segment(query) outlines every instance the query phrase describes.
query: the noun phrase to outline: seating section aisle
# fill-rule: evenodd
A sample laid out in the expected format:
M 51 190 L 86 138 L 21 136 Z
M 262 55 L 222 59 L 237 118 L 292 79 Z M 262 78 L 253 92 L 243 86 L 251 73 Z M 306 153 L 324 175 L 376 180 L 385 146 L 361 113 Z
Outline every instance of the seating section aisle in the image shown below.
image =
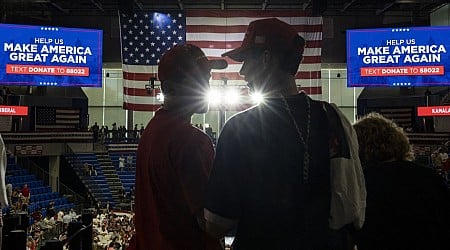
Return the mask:
M 73 156 L 66 156 L 67 159 L 73 167 L 75 171 L 78 175 L 81 180 L 86 187 L 91 193 L 96 202 L 100 201 L 104 206 L 108 201 L 113 207 L 115 202 L 112 196 L 110 188 L 106 180 L 99 162 L 96 155 L 93 153 L 78 153 Z M 88 168 L 91 167 L 91 170 Z
M 135 184 L 136 162 L 136 151 L 117 152 L 111 151 L 109 153 L 113 164 L 116 169 L 117 173 L 126 193 L 129 193 L 131 189 Z M 124 166 L 125 167 L 121 168 L 119 160 L 121 156 L 124 158 Z
M 24 186 L 26 183 L 30 191 L 30 197 L 27 205 L 29 214 L 47 207 L 52 200 L 55 204 L 55 210 L 59 211 L 60 210 L 67 211 L 76 206 L 74 204 L 69 202 L 66 197 L 62 197 L 58 192 L 53 192 L 50 186 L 45 186 L 42 180 L 38 180 L 35 175 L 29 173 L 28 170 L 24 169 L 14 162 L 14 158 L 9 157 L 6 172 L 6 184 L 12 184 L 12 195 L 11 199 L 13 204 L 10 204 L 9 208 L 3 208 L 3 212 L 7 212 L 8 209 L 11 210 L 21 208 L 26 201 L 27 200 L 21 197 L 20 196 Z M 17 197 L 13 196 L 17 194 Z

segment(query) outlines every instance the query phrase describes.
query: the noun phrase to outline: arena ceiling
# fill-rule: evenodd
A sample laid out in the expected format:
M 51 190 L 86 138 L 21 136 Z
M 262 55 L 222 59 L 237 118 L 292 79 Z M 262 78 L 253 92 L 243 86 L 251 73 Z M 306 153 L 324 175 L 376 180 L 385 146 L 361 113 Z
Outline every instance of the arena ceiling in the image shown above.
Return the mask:
M 233 9 L 301 9 L 314 11 L 315 14 L 332 17 L 335 16 L 404 16 L 414 18 L 427 18 L 431 12 L 449 1 L 438 0 L 380 0 L 376 1 L 362 0 L 1 0 L 0 3 L 3 20 L 9 15 L 52 19 L 55 16 L 72 16 L 103 15 L 110 16 L 117 15 L 118 8 L 131 8 L 144 10 L 185 9 L 222 9 L 226 10 Z

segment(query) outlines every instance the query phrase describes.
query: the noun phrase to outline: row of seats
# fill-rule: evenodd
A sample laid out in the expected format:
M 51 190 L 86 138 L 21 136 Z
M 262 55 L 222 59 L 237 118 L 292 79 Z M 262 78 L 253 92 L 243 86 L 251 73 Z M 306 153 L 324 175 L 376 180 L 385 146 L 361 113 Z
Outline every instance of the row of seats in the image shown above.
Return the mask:
M 108 201 L 112 204 L 115 204 L 108 184 L 104 176 L 96 155 L 92 153 L 78 153 L 72 157 L 77 158 L 72 161 L 78 163 L 72 165 L 80 177 L 80 178 L 96 200 L 105 203 Z M 84 171 L 83 164 L 88 163 L 93 166 L 97 170 L 97 175 L 86 176 Z
M 14 184 L 19 183 L 24 183 L 34 181 L 36 180 L 36 177 L 34 175 L 26 174 L 28 175 L 24 175 L 6 176 L 5 179 L 6 183 L 11 183 L 14 187 Z
M 123 184 L 134 184 L 135 183 L 135 179 L 125 179 L 121 180 Z
M 49 186 L 42 186 L 38 187 L 30 188 L 30 191 L 31 195 L 36 195 L 40 194 L 51 193 L 52 191 L 51 187 Z
M 100 183 L 92 182 L 92 180 L 89 180 L 85 182 L 86 186 L 90 189 L 94 189 L 109 188 L 109 185 L 106 183 Z
M 44 185 L 42 180 L 35 180 L 33 181 L 21 182 L 11 183 L 13 186 L 13 188 L 22 188 L 24 184 L 27 184 L 29 188 L 35 188 L 40 187 Z
M 92 187 L 91 192 L 98 193 L 110 193 L 110 191 L 109 187 L 105 187 L 107 188 L 93 188 Z
M 128 178 L 120 178 L 120 180 L 124 183 L 134 183 L 135 179 L 134 175 L 133 174 L 130 178 L 126 177 Z
M 32 213 L 31 211 L 39 210 L 43 208 L 47 208 L 50 201 L 54 201 L 55 203 L 55 207 L 67 204 L 69 204 L 67 198 L 63 197 L 59 198 L 57 198 L 46 200 L 45 200 L 34 202 L 29 204 L 29 209 L 30 213 Z
M 75 205 L 72 203 L 62 200 L 65 198 L 63 198 L 54 200 L 55 202 L 55 211 L 57 211 L 62 210 L 67 211 L 73 208 L 75 208 Z M 48 205 L 48 202 L 40 202 L 36 203 L 30 203 L 28 209 L 30 214 L 31 214 L 36 211 L 41 211 L 46 209 Z
M 24 184 L 27 184 L 30 189 L 30 202 L 28 205 L 28 210 L 29 214 L 41 209 L 47 207 L 49 202 L 53 200 L 55 203 L 55 207 L 57 210 L 74 208 L 76 206 L 74 204 L 69 202 L 66 197 L 60 197 L 59 193 L 53 192 L 50 186 L 44 186 L 43 180 L 37 180 L 36 176 L 29 173 L 28 170 L 23 169 L 15 163 L 15 159 L 9 156 L 6 172 L 7 174 L 6 179 L 6 183 L 9 183 L 13 185 L 13 188 L 22 188 Z M 1 211 L 5 212 L 10 208 L 5 208 Z
M 120 171 L 116 173 L 118 174 L 118 175 L 121 180 L 135 180 L 135 172 L 129 171 L 125 172 L 127 173 L 121 172 Z
M 17 169 L 10 168 L 8 164 L 8 167 L 6 173 L 7 177 L 9 175 L 16 176 L 27 175 L 29 174 L 28 170 L 24 169 L 17 168 Z
M 114 207 L 115 203 L 113 198 L 111 194 L 112 193 L 105 194 L 107 193 L 103 193 L 101 194 L 97 194 L 96 198 L 99 202 L 100 200 L 102 204 L 106 204 L 108 201 L 110 205 L 112 207 Z
M 16 161 L 14 157 L 7 157 L 7 165 L 14 164 L 16 163 Z
M 85 152 L 87 153 L 77 153 L 73 156 L 76 157 L 76 158 L 81 160 L 84 159 L 96 159 L 96 157 L 95 153 Z
M 88 164 L 99 166 L 97 158 L 95 154 L 93 153 L 76 153 L 78 154 L 70 155 L 66 155 L 66 160 L 67 158 L 68 162 L 74 166 L 76 165 L 83 166 L 84 163 L 90 163 Z
M 30 202 L 34 202 L 47 201 L 55 199 L 59 197 L 59 194 L 55 192 L 51 193 L 47 193 L 37 194 L 32 194 L 30 198 Z

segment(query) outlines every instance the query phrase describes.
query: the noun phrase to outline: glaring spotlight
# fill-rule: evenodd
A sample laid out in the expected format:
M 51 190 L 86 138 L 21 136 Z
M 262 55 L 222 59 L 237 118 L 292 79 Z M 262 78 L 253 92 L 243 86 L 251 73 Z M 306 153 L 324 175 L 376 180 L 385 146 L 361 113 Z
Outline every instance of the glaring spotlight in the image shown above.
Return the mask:
M 162 93 L 158 93 L 156 96 L 157 100 L 161 102 L 161 103 L 164 102 L 164 95 Z
M 221 100 L 221 98 L 220 93 L 216 90 L 210 90 L 210 91 L 207 96 L 209 104 L 211 105 L 215 105 L 220 104 Z
M 260 93 L 254 93 L 250 95 L 253 102 L 257 104 L 262 103 L 264 100 L 264 98 L 262 94 Z
M 224 98 L 225 98 L 224 102 L 227 104 L 237 104 L 239 101 L 239 93 L 234 89 L 229 89 L 225 94 Z

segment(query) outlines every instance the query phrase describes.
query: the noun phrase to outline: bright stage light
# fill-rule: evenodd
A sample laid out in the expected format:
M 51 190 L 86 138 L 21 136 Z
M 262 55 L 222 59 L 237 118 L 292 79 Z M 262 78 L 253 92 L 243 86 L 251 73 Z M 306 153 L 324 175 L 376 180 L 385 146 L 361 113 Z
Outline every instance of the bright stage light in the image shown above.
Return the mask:
M 224 102 L 227 104 L 237 104 L 239 101 L 239 97 L 240 97 L 238 92 L 234 89 L 229 89 L 225 94 L 224 98 Z
M 262 103 L 264 100 L 264 98 L 262 94 L 260 93 L 254 93 L 250 95 L 253 102 L 257 104 Z
M 208 100 L 208 102 L 212 105 L 216 105 L 221 103 L 221 97 L 220 93 L 216 90 L 210 90 L 210 91 L 207 96 Z
M 164 102 L 164 95 L 162 93 L 158 93 L 156 96 L 157 100 L 161 102 Z

